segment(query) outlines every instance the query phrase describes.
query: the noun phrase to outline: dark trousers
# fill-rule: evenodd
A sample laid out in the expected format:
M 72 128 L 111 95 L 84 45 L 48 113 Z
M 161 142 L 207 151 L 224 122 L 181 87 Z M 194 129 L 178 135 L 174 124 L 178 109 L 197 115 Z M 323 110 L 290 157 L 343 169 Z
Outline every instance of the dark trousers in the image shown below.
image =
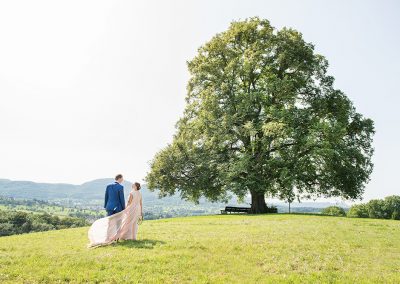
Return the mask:
M 118 213 L 114 210 L 110 211 L 107 210 L 107 216 L 110 216 L 116 213 Z
M 107 212 L 107 216 L 109 216 L 113 215 L 122 211 L 123 210 L 114 209 L 116 210 L 110 210 L 112 211 L 106 210 Z

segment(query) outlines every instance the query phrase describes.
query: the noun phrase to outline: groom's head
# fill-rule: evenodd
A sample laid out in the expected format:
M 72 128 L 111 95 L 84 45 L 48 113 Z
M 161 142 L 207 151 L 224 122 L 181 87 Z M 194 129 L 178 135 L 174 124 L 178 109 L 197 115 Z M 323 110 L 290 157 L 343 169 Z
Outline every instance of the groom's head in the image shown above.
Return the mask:
M 115 179 L 118 183 L 122 183 L 123 181 L 123 176 L 121 174 L 117 174 L 119 175 L 116 175 Z

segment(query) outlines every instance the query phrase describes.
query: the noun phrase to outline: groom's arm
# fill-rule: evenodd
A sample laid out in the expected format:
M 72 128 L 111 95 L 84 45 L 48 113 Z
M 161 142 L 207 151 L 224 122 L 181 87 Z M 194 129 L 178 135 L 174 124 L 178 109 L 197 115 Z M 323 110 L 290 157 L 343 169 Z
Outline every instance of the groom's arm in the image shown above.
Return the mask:
M 104 207 L 105 209 L 108 201 L 108 198 L 109 186 L 107 186 L 105 194 L 105 198 Z
M 119 191 L 119 197 L 122 208 L 123 209 L 125 209 L 125 202 L 124 195 L 123 186 Z

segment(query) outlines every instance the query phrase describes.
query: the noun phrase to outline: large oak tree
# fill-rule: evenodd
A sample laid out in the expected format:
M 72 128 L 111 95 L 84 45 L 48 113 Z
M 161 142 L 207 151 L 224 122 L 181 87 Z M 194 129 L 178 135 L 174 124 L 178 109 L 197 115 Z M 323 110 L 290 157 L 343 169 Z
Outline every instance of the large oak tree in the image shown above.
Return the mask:
M 373 153 L 372 138 L 374 132 L 373 121 L 357 113 L 352 103 L 344 93 L 333 86 L 334 78 L 327 74 L 328 62 L 324 57 L 314 52 L 314 46 L 304 41 L 301 34 L 296 30 L 284 28 L 280 30 L 274 29 L 267 20 L 252 18 L 243 21 L 233 22 L 227 31 L 218 34 L 200 48 L 196 57 L 188 63 L 190 78 L 187 89 L 186 106 L 183 117 L 176 123 L 177 131 L 171 143 L 155 155 L 151 163 L 151 169 L 146 178 L 150 189 L 159 189 L 161 197 L 180 191 L 182 198 L 196 202 L 202 195 L 212 201 L 226 200 L 229 191 L 241 198 L 251 193 L 252 213 L 266 213 L 265 195 L 284 199 L 320 197 L 342 197 L 346 199 L 355 199 L 361 196 L 372 169 L 371 157 Z

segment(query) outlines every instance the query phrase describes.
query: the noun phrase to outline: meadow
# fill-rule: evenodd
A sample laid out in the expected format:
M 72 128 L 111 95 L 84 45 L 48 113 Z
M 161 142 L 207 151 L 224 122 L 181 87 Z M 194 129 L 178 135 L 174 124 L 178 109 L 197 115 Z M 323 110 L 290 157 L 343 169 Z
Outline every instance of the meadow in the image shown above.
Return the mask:
M 280 214 L 268 215 L 221 215 L 186 217 L 144 221 L 139 228 L 139 241 L 123 241 L 110 246 L 91 249 L 87 248 L 87 227 L 4 237 L 0 238 L 0 283 L 7 283 L 86 283 L 244 283 L 400 283 L 400 222 L 392 220 L 364 219 L 306 215 Z

